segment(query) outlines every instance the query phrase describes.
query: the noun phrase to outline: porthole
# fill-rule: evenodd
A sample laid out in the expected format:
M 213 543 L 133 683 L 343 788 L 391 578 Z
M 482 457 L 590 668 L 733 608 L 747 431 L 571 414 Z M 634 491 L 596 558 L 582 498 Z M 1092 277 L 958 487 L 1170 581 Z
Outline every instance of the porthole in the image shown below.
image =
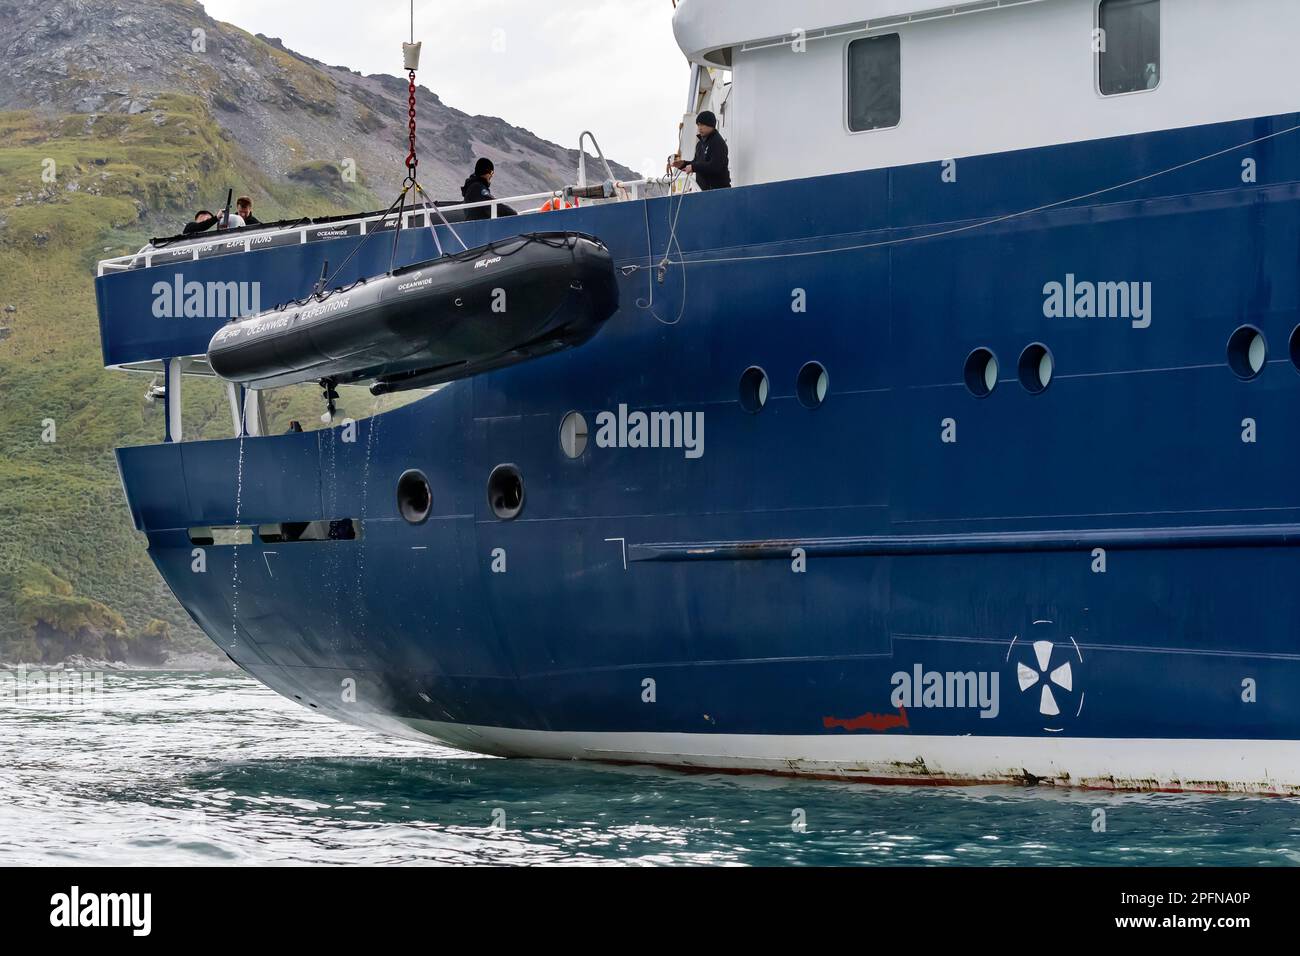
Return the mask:
M 1267 361 L 1267 343 L 1261 331 L 1252 326 L 1242 326 L 1233 333 L 1228 342 L 1227 355 L 1230 367 L 1237 376 L 1244 380 L 1254 379 L 1263 371 Z
M 997 386 L 999 371 L 999 364 L 995 355 L 987 348 L 978 348 L 969 355 L 965 363 L 964 376 L 967 388 L 975 397 L 987 397 Z
M 761 368 L 751 367 L 742 374 L 739 391 L 739 400 L 744 410 L 752 414 L 756 414 L 763 409 L 768 399 L 769 391 L 769 380 L 767 375 Z
M 495 516 L 501 520 L 513 520 L 522 512 L 524 501 L 524 485 L 518 468 L 511 464 L 504 464 L 496 467 L 490 474 L 487 487 L 488 504 Z
M 560 429 L 560 442 L 563 453 L 570 459 L 576 459 L 582 456 L 587 448 L 589 437 L 588 425 L 586 419 L 580 412 L 572 411 L 566 415 L 562 421 Z
M 824 402 L 827 396 L 829 383 L 828 375 L 825 368 L 819 363 L 814 361 L 803 366 L 798 375 L 796 384 L 799 401 L 807 408 L 812 409 L 820 407 Z
M 427 478 L 422 472 L 413 469 L 402 473 L 397 485 L 397 503 L 399 512 L 403 519 L 413 525 L 422 524 L 429 516 L 432 504 L 432 492 Z
M 1034 343 L 1027 347 L 1021 355 L 1018 368 L 1020 380 L 1025 389 L 1034 394 L 1042 393 L 1047 389 L 1054 375 L 1054 359 L 1050 350 L 1040 343 Z
M 1291 359 L 1298 372 L 1300 370 L 1300 326 L 1297 326 L 1291 336 L 1289 346 Z

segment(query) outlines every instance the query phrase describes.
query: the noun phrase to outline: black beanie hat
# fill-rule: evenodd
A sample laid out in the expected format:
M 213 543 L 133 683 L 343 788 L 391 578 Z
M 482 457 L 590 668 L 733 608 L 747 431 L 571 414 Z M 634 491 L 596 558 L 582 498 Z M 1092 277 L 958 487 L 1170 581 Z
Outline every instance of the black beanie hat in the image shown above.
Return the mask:
M 707 110 L 700 113 L 697 117 L 697 123 L 703 125 L 717 129 L 717 118 L 713 112 Z
M 476 176 L 481 176 L 489 172 L 494 171 L 494 163 L 489 159 L 485 157 L 478 159 L 474 171 Z

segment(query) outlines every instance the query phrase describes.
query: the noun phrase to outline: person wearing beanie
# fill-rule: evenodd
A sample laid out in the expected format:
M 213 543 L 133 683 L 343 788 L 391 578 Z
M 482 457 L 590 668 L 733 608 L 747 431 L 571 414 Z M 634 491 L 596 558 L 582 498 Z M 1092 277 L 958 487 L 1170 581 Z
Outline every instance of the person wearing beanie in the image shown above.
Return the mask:
M 489 159 L 484 157 L 477 160 L 473 174 L 467 179 L 462 188 L 462 196 L 465 203 L 489 202 L 495 199 L 491 192 L 490 186 L 495 172 L 494 163 Z M 466 219 L 471 221 L 491 218 L 491 207 L 486 206 L 478 208 L 466 210 Z M 497 217 L 517 215 L 516 211 L 507 204 L 502 203 L 497 206 Z
M 694 174 L 701 190 L 710 190 L 731 187 L 728 146 L 717 129 L 717 118 L 712 111 L 705 110 L 697 116 L 698 140 L 695 155 L 689 162 L 679 160 L 671 164 L 676 168 Z

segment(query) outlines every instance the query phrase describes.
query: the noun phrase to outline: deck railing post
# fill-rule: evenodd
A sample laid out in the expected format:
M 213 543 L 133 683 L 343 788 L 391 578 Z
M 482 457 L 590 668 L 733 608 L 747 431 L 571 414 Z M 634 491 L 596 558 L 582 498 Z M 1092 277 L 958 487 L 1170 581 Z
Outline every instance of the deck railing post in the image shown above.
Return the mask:
M 246 389 L 241 385 L 231 382 L 225 384 L 231 412 L 235 438 L 245 437 L 247 433 L 244 423 L 244 405 Z
M 177 356 L 164 361 L 165 442 L 180 443 L 183 439 L 182 406 L 182 388 L 184 360 Z
M 262 437 L 265 433 L 265 426 L 263 406 L 261 399 L 261 391 L 254 389 L 246 389 L 244 396 L 244 417 L 245 433 L 251 437 Z

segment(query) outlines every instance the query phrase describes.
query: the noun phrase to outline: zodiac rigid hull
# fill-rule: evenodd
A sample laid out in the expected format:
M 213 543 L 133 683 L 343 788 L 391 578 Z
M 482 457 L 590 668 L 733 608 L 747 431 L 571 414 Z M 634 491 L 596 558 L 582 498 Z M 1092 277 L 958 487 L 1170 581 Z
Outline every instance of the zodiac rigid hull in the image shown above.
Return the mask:
M 987 39 L 980 61 L 1007 62 L 997 42 L 1059 62 L 1056 29 L 1093 22 L 1095 4 L 1048 0 L 995 10 L 808 37 L 808 58 L 727 33 L 737 104 L 785 70 L 844 68 L 848 42 L 897 32 L 903 57 L 902 101 L 918 155 L 886 166 L 771 181 L 752 151 L 735 190 L 600 205 L 554 214 L 557 227 L 601 238 L 617 266 L 620 309 L 582 348 L 461 381 L 397 410 L 325 431 L 120 449 L 119 462 L 133 516 L 161 573 L 197 622 L 240 666 L 278 692 L 347 721 L 395 732 L 417 731 L 477 752 L 922 782 L 1051 782 L 1103 787 L 1300 793 L 1299 485 L 1300 403 L 1300 116 L 1273 99 L 1293 96 L 1296 65 L 1257 24 L 1300 26 L 1289 5 L 1251 0 L 1216 22 L 1225 56 L 1206 65 L 1230 92 L 1205 103 L 1206 122 L 1182 121 L 1205 80 L 1170 74 L 1152 91 L 1101 98 L 1092 76 L 1074 77 L 1100 109 L 1118 102 L 1118 133 L 1057 141 L 1053 112 L 1043 143 L 950 157 L 931 148 L 930 117 L 908 111 L 908 75 L 965 30 Z M 260 281 L 262 302 L 301 296 L 347 238 L 132 269 L 105 263 L 97 285 L 108 366 L 191 368 L 220 320 L 146 320 L 153 283 Z M 1163 62 L 1201 54 L 1193 19 L 1212 5 L 1163 3 Z M 679 39 L 697 24 L 731 30 L 724 5 L 685 0 L 678 12 Z M 733 111 L 732 153 L 760 149 L 753 98 Z M 470 246 L 518 233 L 519 223 L 499 218 L 456 226 Z M 430 257 L 428 229 L 403 234 L 399 262 Z M 1249 94 L 1234 86 L 1245 49 L 1256 61 Z M 715 47 L 682 41 L 701 64 Z M 966 85 L 1011 83 L 973 73 Z

